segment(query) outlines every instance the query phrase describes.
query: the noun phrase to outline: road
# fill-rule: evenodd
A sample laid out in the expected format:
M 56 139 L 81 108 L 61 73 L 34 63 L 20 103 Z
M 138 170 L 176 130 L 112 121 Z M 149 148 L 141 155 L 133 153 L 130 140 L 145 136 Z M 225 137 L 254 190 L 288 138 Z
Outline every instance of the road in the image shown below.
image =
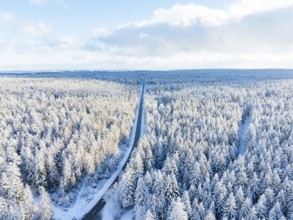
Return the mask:
M 140 97 L 138 113 L 137 118 L 137 124 L 134 139 L 132 147 L 132 151 L 135 147 L 137 147 L 139 139 L 140 139 L 141 131 L 142 113 L 143 107 L 143 103 L 144 91 L 145 83 L 143 80 L 141 93 Z M 101 198 L 92 209 L 91 211 L 86 214 L 83 218 L 83 220 L 96 220 L 94 219 L 100 220 L 101 218 L 101 212 L 106 203 L 105 202 L 103 199 L 104 198 Z M 131 153 L 130 153 L 128 158 L 123 166 L 121 173 L 123 172 L 131 156 Z M 118 175 L 109 188 L 118 181 L 119 175 Z

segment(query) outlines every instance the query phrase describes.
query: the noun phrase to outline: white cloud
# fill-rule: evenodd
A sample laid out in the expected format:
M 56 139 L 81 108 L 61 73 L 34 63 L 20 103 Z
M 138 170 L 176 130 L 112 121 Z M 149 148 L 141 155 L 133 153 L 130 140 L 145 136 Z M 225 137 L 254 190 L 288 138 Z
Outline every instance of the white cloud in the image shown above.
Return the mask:
M 69 48 L 74 45 L 75 42 L 74 38 L 70 36 L 65 36 L 67 37 L 61 37 L 59 41 L 59 45 L 63 48 Z
M 20 31 L 26 34 L 37 37 L 42 36 L 45 34 L 48 34 L 52 32 L 53 28 L 52 26 L 43 22 L 38 22 L 34 24 L 30 24 L 24 25 L 20 27 Z
M 186 5 L 178 4 L 175 5 L 169 9 L 159 9 L 154 12 L 152 18 L 148 20 L 139 21 L 134 24 L 139 27 L 147 26 L 152 25 L 163 23 L 168 24 L 175 26 L 190 26 L 199 23 L 205 26 L 215 26 L 220 25 L 227 20 L 229 16 L 225 11 L 216 9 L 211 9 L 207 7 L 191 3 Z M 129 24 L 124 26 L 129 26 Z
M 97 35 L 97 39 L 91 39 L 83 49 L 92 55 L 89 57 L 95 57 L 95 54 L 107 53 L 116 62 L 132 66 L 135 68 L 143 65 L 158 68 L 160 67 L 170 69 L 174 68 L 221 67 L 241 67 L 245 68 L 250 67 L 254 68 L 269 67 L 293 67 L 289 61 L 293 59 L 293 37 L 293 31 L 291 27 L 293 20 L 293 15 L 290 11 L 291 3 L 287 0 L 267 0 L 267 5 L 264 5 L 264 0 L 254 0 L 255 6 L 252 0 L 244 0 L 232 4 L 225 10 L 212 9 L 207 7 L 194 4 L 177 4 L 168 9 L 160 9 L 155 11 L 150 19 L 130 23 L 119 26 L 108 35 Z M 269 16 L 262 16 L 265 12 Z
M 107 37 L 111 35 L 112 33 L 108 28 L 104 27 L 99 27 L 101 28 L 96 28 L 91 31 L 90 33 L 90 37 L 94 38 L 103 37 Z
M 81 37 L 73 36 L 55 37 L 52 32 L 53 27 L 42 22 L 24 25 L 20 28 L 22 32 L 35 37 L 29 42 L 0 42 L 0 69 L 17 67 L 31 69 L 125 69 L 169 69 L 194 68 L 293 68 L 293 32 L 292 25 L 293 21 L 292 4 L 293 0 L 240 0 L 224 9 L 215 9 L 195 4 L 177 4 L 168 9 L 156 9 L 149 19 L 131 22 L 112 29 L 105 27 L 94 29 Z M 6 50 L 1 54 L 1 49 Z
M 12 52 L 14 50 L 15 46 L 14 42 L 9 41 L 5 41 L 5 42 L 0 43 L 0 53 L 3 52 L 1 53 Z
M 11 22 L 15 20 L 15 16 L 12 14 L 8 12 L 0 11 L 0 23 L 1 21 L 6 23 Z
M 242 0 L 235 3 L 230 6 L 229 11 L 230 17 L 235 18 L 242 18 L 249 15 L 267 12 L 288 7 L 293 6 L 293 0 Z
M 250 15 L 257 14 L 280 9 L 288 7 L 293 6 L 293 0 L 240 0 L 230 5 L 227 10 L 214 9 L 204 6 L 193 3 L 185 4 L 177 4 L 168 9 L 159 9 L 153 12 L 153 16 L 149 19 L 139 21 L 125 24 L 119 26 L 120 30 L 121 29 L 133 26 L 140 27 L 155 25 L 160 24 L 167 24 L 175 26 L 191 26 L 196 24 L 200 24 L 205 27 L 218 26 L 222 25 L 228 21 L 233 21 Z

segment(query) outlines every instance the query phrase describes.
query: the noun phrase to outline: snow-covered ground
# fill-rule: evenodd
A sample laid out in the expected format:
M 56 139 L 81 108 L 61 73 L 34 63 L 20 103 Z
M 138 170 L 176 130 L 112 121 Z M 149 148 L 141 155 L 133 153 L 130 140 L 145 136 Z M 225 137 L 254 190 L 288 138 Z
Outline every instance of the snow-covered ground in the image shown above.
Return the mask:
M 248 114 L 245 118 L 244 122 L 240 125 L 239 136 L 239 142 L 238 153 L 239 155 L 243 155 L 245 153 L 246 149 L 245 144 L 245 140 L 248 130 L 248 129 L 250 122 L 250 117 Z
M 133 127 L 131 133 L 131 135 L 128 147 L 121 148 L 123 157 L 118 166 L 116 170 L 109 179 L 105 179 L 98 182 L 96 188 L 89 186 L 82 186 L 78 193 L 77 199 L 73 205 L 67 208 L 64 208 L 57 205 L 54 206 L 55 212 L 53 217 L 57 220 L 63 220 L 80 219 L 93 208 L 98 201 L 103 197 L 105 193 L 111 186 L 113 182 L 120 173 L 130 154 L 132 150 L 138 119 L 139 106 L 141 95 L 136 110 L 136 115 Z M 142 89 L 141 87 L 141 92 L 143 92 Z
M 133 214 L 134 214 L 132 209 L 126 212 L 121 216 L 120 220 L 132 220 L 133 218 Z
M 142 114 L 141 126 L 141 130 L 140 137 L 143 137 L 145 135 L 146 131 L 146 114 L 144 106 L 145 103 L 143 103 Z M 148 85 L 145 85 L 145 92 L 146 90 L 146 86 Z

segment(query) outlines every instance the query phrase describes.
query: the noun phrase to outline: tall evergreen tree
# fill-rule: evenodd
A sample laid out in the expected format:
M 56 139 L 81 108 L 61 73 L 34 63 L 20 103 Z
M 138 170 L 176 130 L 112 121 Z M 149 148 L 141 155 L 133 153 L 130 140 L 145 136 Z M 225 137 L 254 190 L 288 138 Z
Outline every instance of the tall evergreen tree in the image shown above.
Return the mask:
M 49 220 L 53 219 L 54 211 L 49 195 L 46 191 L 44 187 L 40 187 L 39 189 L 40 195 L 39 213 L 39 216 L 41 220 Z
M 184 220 L 188 220 L 188 216 L 186 212 L 184 210 L 184 204 L 178 199 L 177 201 L 173 200 L 169 209 L 167 220 L 179 220 L 177 219 Z

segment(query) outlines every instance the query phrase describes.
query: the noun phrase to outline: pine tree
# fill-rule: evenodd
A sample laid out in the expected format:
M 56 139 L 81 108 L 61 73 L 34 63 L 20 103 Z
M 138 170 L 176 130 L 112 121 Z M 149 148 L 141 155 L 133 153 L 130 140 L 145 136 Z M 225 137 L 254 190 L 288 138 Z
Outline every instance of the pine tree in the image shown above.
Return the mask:
M 64 162 L 63 169 L 63 182 L 65 190 L 69 188 L 70 187 L 72 182 L 73 182 L 72 179 L 72 174 L 71 165 L 70 161 L 66 158 L 63 158 L 63 164 Z
M 256 210 L 257 214 L 260 219 L 264 219 L 267 218 L 268 210 L 267 206 L 267 202 L 264 194 L 262 194 L 259 199 L 257 204 L 256 205 Z
M 248 181 L 247 175 L 244 169 L 241 169 L 237 175 L 237 182 L 241 185 L 239 186 L 245 187 L 247 185 Z
M 145 205 L 149 203 L 149 191 L 147 187 L 143 177 L 140 177 L 138 180 L 137 187 L 135 193 L 135 205 Z
M 284 215 L 283 214 L 281 210 L 279 202 L 276 202 L 276 203 L 273 208 L 269 211 L 269 219 L 271 220 L 275 220 L 282 219 L 280 218 Z
M 195 187 L 193 184 L 189 187 L 188 192 L 188 193 L 190 197 L 190 201 L 193 201 L 196 195 L 195 191 L 196 191 Z
M 33 182 L 34 185 L 35 183 L 35 186 L 46 186 L 46 171 L 45 160 L 45 156 L 44 149 L 41 149 L 36 151 L 36 155 L 34 159 L 33 171 L 32 174 L 31 178 Z
M 156 217 L 158 215 L 160 218 L 161 216 L 167 214 L 162 212 L 164 212 L 164 207 L 166 202 L 165 191 L 165 181 L 160 171 L 156 172 L 158 173 L 154 173 L 154 183 L 153 190 L 154 194 L 152 200 L 153 207 L 152 212 Z
M 150 193 L 151 191 L 152 193 L 152 178 L 149 172 L 147 171 L 145 175 L 144 176 L 144 180 L 147 187 Z
M 40 195 L 39 213 L 39 216 L 41 220 L 50 220 L 52 219 L 54 214 L 54 210 L 52 205 L 51 200 L 48 193 L 46 192 L 45 188 L 41 186 L 39 189 Z
M 206 214 L 206 211 L 204 206 L 202 202 L 200 202 L 198 206 L 198 214 L 200 217 L 200 219 L 203 219 Z
M 135 215 L 138 220 L 143 218 L 143 216 L 145 213 L 149 204 L 150 204 L 150 195 L 148 189 L 146 185 L 143 177 L 140 177 L 138 180 L 137 186 L 135 194 Z
M 128 168 L 122 177 L 121 184 L 121 196 L 122 206 L 125 208 L 132 207 L 134 204 L 135 187 L 135 183 L 133 171 L 131 167 L 128 167 Z
M 201 175 L 200 166 L 198 162 L 195 162 L 195 163 L 192 170 L 191 169 L 191 173 L 189 173 L 189 180 L 190 184 L 194 184 L 196 186 L 200 183 L 201 179 Z
M 31 190 L 29 186 L 27 184 L 25 187 L 25 196 L 24 207 L 25 217 L 28 219 L 34 219 L 34 215 L 35 216 L 37 212 L 37 208 L 35 204 Z
M 208 210 L 206 215 L 204 219 L 205 220 L 216 220 L 216 218 L 214 214 L 211 210 Z
M 230 192 L 230 194 L 226 201 L 223 211 L 223 216 L 225 216 L 229 219 L 233 219 L 236 218 L 236 213 L 237 215 L 236 208 L 237 208 L 235 199 L 232 192 L 231 194 Z
M 241 210 L 239 209 L 241 208 L 245 198 L 244 195 L 244 193 L 241 186 L 240 186 L 236 193 L 235 198 L 236 203 L 237 207 L 237 210 Z
M 188 191 L 186 191 L 183 193 L 182 200 L 182 201 L 184 205 L 184 209 L 188 215 L 189 219 L 190 218 L 192 211 L 190 200 L 189 196 Z
M 253 172 L 253 176 L 252 177 L 249 181 L 249 186 L 252 197 L 252 201 L 256 201 L 259 191 L 259 179 L 257 175 L 257 173 Z
M 251 211 L 250 209 L 245 219 L 252 220 L 258 220 L 257 213 L 254 206 L 251 208 Z
M 281 185 L 281 180 L 279 175 L 276 169 L 273 171 L 272 184 L 272 185 L 274 192 L 274 193 L 278 193 L 280 191 Z
M 169 175 L 173 172 L 171 163 L 171 159 L 170 159 L 169 155 L 168 155 L 165 162 L 164 166 L 162 170 L 165 174 Z
M 195 198 L 192 203 L 192 209 L 191 220 L 195 220 L 200 219 L 200 216 L 198 211 L 199 207 L 199 203 L 197 198 Z
M 178 196 L 179 196 L 178 185 L 177 180 L 174 174 L 172 173 L 171 175 L 167 175 L 165 182 L 165 189 L 164 187 L 165 192 L 165 196 L 166 200 L 170 203 Z
M 277 201 L 279 201 L 282 212 L 285 213 L 287 212 L 287 203 L 286 205 L 287 198 L 283 189 L 282 190 L 281 189 L 277 195 Z
M 21 176 L 19 168 L 14 162 L 10 162 L 7 167 L 6 169 L 7 169 L 5 173 L 2 174 L 2 179 L 1 177 L 0 182 L 5 193 L 8 198 L 12 199 L 16 199 L 19 201 L 23 201 L 24 199 L 24 189 L 20 176 Z
M 248 213 L 249 213 L 252 208 L 252 204 L 250 198 L 246 198 L 245 201 L 244 201 L 242 206 L 239 212 L 239 216 L 240 220 L 241 218 L 245 218 L 247 214 Z
M 177 219 L 184 220 L 188 220 L 188 216 L 186 212 L 184 210 L 184 204 L 178 199 L 177 201 L 173 200 L 169 209 L 167 220 L 179 220 Z
M 267 206 L 268 210 L 269 210 L 273 207 L 275 198 L 275 196 L 273 191 L 270 187 L 266 189 L 264 194 L 266 198 Z
M 225 202 L 227 195 L 227 190 L 226 188 L 220 180 L 215 186 L 214 190 L 214 194 L 216 199 L 215 203 L 216 207 L 215 206 L 217 215 L 222 216 L 224 211 Z
M 155 219 L 150 209 L 148 209 L 145 215 L 144 220 L 155 220 Z
M 0 219 L 10 219 L 9 216 L 9 203 L 8 205 L 7 200 L 0 195 Z
M 256 129 L 253 123 L 250 123 L 249 127 L 248 128 L 248 132 L 245 139 L 245 145 L 247 149 L 251 151 L 256 144 Z

